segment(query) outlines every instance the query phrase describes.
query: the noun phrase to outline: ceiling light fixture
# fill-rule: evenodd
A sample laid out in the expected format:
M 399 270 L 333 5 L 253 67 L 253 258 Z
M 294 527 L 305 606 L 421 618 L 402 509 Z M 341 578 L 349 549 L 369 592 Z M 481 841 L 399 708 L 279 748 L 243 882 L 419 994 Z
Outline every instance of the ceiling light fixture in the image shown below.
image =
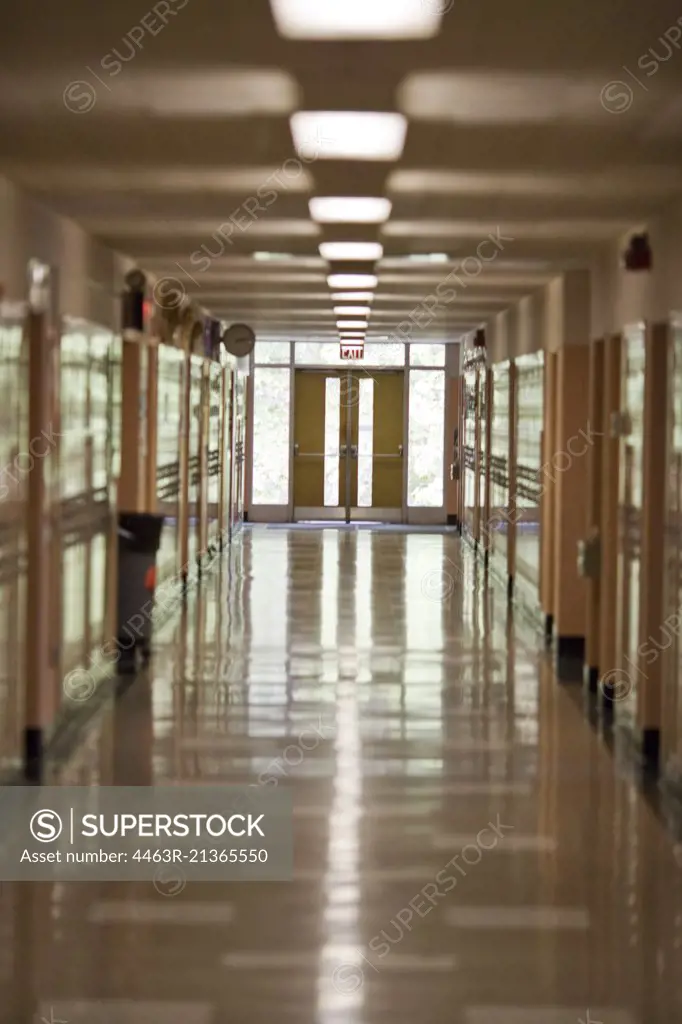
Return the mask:
M 333 39 L 340 40 L 377 39 L 384 40 L 433 38 L 439 32 L 443 14 L 448 9 L 444 1 L 427 3 L 423 0 L 271 0 L 272 11 L 279 34 L 285 38 L 298 39 Z
M 371 311 L 369 306 L 334 306 L 334 314 L 342 316 L 354 316 L 369 317 Z
M 368 324 L 366 320 L 337 320 L 337 328 L 340 330 L 352 330 L 354 329 L 366 331 Z
M 342 260 L 359 261 L 367 260 L 372 261 L 380 259 L 383 255 L 383 247 L 380 243 L 370 242 L 325 242 L 320 244 L 319 251 L 323 259 L 330 261 L 338 261 Z
M 328 112 L 300 111 L 292 115 L 290 123 L 295 147 L 299 156 L 320 159 L 382 161 L 394 161 L 400 158 L 404 148 L 407 129 L 407 120 L 402 114 L 394 113 L 332 111 Z
M 332 290 L 337 289 L 370 288 L 376 288 L 378 284 L 378 279 L 375 275 L 365 274 L 332 274 L 327 277 L 327 283 Z
M 265 252 L 253 252 L 253 260 L 261 262 L 286 261 L 294 259 L 293 258 L 292 254 Z
M 342 292 L 336 292 L 332 294 L 332 301 L 351 301 L 372 302 L 374 298 L 374 292 L 352 291 L 344 291 Z
M 309 207 L 311 218 L 318 223 L 382 223 L 389 219 L 393 205 L 390 200 L 382 198 L 365 198 L 317 197 L 310 200 Z
M 408 262 L 417 263 L 441 264 L 449 262 L 449 258 L 448 254 L 442 253 L 432 253 L 428 254 L 411 254 L 406 257 Z

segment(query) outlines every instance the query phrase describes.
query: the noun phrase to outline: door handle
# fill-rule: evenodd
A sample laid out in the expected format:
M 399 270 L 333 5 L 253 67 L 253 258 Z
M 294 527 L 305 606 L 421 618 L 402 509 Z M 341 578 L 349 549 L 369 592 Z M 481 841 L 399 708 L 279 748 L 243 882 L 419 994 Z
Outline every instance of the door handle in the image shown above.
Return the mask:
M 355 460 L 358 458 L 358 445 L 351 445 L 351 458 Z
M 296 442 L 293 446 L 293 452 L 294 456 L 298 456 L 299 454 L 300 445 Z
M 345 444 L 341 444 L 343 445 L 340 445 L 339 453 L 341 458 L 346 458 L 347 456 L 347 445 Z
M 401 458 L 403 455 L 403 446 L 404 445 L 400 444 L 398 446 L 398 453 Z

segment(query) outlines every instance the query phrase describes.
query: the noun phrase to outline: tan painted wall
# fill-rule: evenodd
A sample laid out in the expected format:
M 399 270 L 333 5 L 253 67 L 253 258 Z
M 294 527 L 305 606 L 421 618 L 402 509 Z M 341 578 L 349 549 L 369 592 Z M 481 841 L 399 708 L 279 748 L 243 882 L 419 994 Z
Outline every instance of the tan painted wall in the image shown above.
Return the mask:
M 593 281 L 591 304 L 591 336 L 596 337 L 616 333 L 629 323 L 645 320 L 664 322 L 671 311 L 682 309 L 682 200 L 670 205 L 647 225 L 633 224 L 632 231 L 648 230 L 653 254 L 653 268 L 651 273 L 628 273 L 622 266 L 622 255 L 631 232 L 623 236 L 616 244 L 609 246 L 595 259 L 592 267 Z
M 59 268 L 61 313 L 95 322 L 105 326 L 116 327 L 118 322 L 118 296 L 122 290 L 124 273 L 135 264 L 128 258 L 108 249 L 93 239 L 77 224 L 50 211 L 4 178 L 0 176 L 0 286 L 4 288 L 6 298 L 17 300 L 25 299 L 26 266 L 32 257 Z

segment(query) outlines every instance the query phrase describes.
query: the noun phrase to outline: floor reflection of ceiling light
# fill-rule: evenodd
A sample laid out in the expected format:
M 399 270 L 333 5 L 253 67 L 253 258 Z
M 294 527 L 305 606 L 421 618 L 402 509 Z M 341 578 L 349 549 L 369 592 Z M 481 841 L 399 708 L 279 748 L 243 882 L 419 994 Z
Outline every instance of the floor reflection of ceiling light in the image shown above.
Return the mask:
M 270 0 L 273 16 L 280 36 L 293 39 L 378 39 L 382 40 L 431 38 L 438 34 L 447 5 L 447 0 Z
M 299 155 L 311 160 L 318 159 L 383 161 L 399 160 L 403 152 L 407 129 L 407 120 L 402 114 L 393 113 L 333 111 L 329 112 L 300 111 L 292 115 L 290 123 L 295 147 Z
M 390 217 L 392 206 L 391 200 L 383 198 L 353 197 L 344 198 L 338 197 L 317 197 L 310 200 L 309 205 L 310 214 L 313 220 L 319 223 L 383 223 Z
M 412 254 L 406 257 L 406 261 L 413 263 L 424 263 L 431 264 L 436 263 L 440 264 L 449 262 L 449 256 L 445 253 L 432 253 L 428 254 Z

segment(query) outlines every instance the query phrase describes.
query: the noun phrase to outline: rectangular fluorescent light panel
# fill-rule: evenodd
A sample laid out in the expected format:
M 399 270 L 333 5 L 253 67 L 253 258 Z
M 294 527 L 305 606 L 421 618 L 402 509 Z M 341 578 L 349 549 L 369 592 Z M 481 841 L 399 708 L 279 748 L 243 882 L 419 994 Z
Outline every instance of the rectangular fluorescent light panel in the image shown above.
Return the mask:
M 355 316 L 368 317 L 370 313 L 370 306 L 334 306 L 334 314 L 342 316 Z
M 352 329 L 366 330 L 368 326 L 367 320 L 337 320 L 337 328 L 340 330 L 354 330 Z
M 402 114 L 394 113 L 332 111 L 328 112 L 300 111 L 292 115 L 290 122 L 294 144 L 298 154 L 311 161 L 318 159 L 384 161 L 394 161 L 400 158 L 404 148 L 407 129 L 407 120 Z
M 266 252 L 253 252 L 253 259 L 257 261 L 264 262 L 285 261 L 294 259 L 291 254 Z
M 339 332 L 339 336 L 342 338 L 351 339 L 364 339 L 367 332 L 361 331 L 348 331 L 344 330 Z
M 278 33 L 285 38 L 316 40 L 326 39 L 347 40 L 377 39 L 382 40 L 413 39 L 427 39 L 435 37 L 440 30 L 443 13 L 446 9 L 446 3 L 424 0 L 271 0 L 271 7 Z
M 355 289 L 376 288 L 378 284 L 378 279 L 375 275 L 365 274 L 332 274 L 327 277 L 327 283 L 332 290 L 337 289 Z
M 309 207 L 311 218 L 318 223 L 382 223 L 389 219 L 393 205 L 390 200 L 383 198 L 371 198 L 365 197 L 351 198 L 317 197 L 310 200 Z
M 380 243 L 368 242 L 325 242 L 320 244 L 319 251 L 322 258 L 329 261 L 346 260 L 356 261 L 369 260 L 373 261 L 383 258 L 383 247 Z
M 449 262 L 449 256 L 444 253 L 431 253 L 429 254 L 413 254 L 407 257 L 407 261 L 414 263 L 427 263 L 432 264 L 434 263 L 441 264 Z
M 344 291 L 342 292 L 336 292 L 332 294 L 332 301 L 349 301 L 372 302 L 374 298 L 374 292 L 350 291 Z

